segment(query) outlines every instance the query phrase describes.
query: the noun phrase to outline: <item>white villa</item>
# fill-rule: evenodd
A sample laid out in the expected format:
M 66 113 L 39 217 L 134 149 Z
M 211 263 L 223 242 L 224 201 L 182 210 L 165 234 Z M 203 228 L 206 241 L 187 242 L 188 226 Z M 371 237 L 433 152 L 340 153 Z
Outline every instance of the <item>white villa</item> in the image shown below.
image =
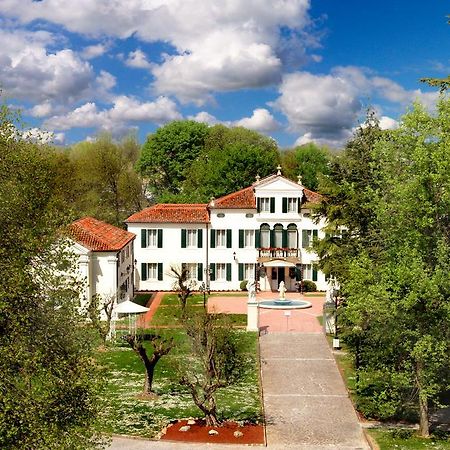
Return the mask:
M 85 291 L 83 295 L 84 299 L 90 299 L 97 294 L 105 300 L 112 297 L 118 302 L 133 298 L 134 289 L 133 284 L 134 257 L 133 248 L 133 243 L 136 236 L 132 233 L 91 217 L 85 217 L 72 223 L 69 227 L 70 238 L 73 243 L 72 250 L 78 257 L 79 274 L 85 282 Z
M 175 281 L 169 274 L 171 266 L 183 266 L 188 268 L 191 279 L 208 290 L 239 290 L 241 281 L 255 278 L 262 291 L 276 291 L 282 280 L 289 291 L 297 290 L 301 279 L 314 281 L 320 291 L 327 289 L 325 277 L 316 267 L 317 255 L 309 249 L 313 238 L 322 236 L 323 220 L 316 225 L 311 218 L 311 204 L 320 202 L 320 195 L 302 186 L 301 179 L 296 183 L 282 176 L 279 169 L 277 174 L 261 179 L 257 178 L 254 184 L 244 189 L 211 201 L 207 204 L 158 204 L 130 216 L 126 221 L 128 231 L 139 236 L 134 245 L 135 271 L 135 289 L 142 291 L 171 290 Z

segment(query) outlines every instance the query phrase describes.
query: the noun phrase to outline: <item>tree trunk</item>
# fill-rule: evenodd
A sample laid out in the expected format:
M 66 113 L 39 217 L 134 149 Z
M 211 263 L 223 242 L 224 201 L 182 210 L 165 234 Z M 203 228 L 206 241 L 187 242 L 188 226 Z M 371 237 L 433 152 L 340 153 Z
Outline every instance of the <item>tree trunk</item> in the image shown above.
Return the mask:
M 429 437 L 429 424 L 428 403 L 427 398 L 423 398 L 419 390 L 419 413 L 420 417 L 419 432 L 422 437 Z
M 428 403 L 428 399 L 423 390 L 422 381 L 423 373 L 423 369 L 421 361 L 416 361 L 416 381 L 418 390 L 419 412 L 419 432 L 422 437 L 429 437 L 429 422 Z

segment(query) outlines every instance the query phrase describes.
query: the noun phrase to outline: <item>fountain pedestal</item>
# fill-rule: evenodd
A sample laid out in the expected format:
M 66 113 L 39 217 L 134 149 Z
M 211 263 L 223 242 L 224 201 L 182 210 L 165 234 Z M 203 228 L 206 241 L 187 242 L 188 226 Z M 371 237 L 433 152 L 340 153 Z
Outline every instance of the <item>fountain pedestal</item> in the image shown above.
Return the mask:
M 255 300 L 251 301 L 250 302 L 250 298 L 247 304 L 247 331 L 259 331 L 259 323 L 258 304 Z

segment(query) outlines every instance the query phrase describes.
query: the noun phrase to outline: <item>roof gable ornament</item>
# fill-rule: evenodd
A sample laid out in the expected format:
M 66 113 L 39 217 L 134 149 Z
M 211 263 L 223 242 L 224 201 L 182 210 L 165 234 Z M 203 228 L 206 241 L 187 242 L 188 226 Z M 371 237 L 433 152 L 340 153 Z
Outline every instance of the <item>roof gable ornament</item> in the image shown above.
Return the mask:
M 297 177 L 297 181 L 298 179 L 297 183 L 300 185 L 302 185 L 302 175 L 299 174 Z
M 259 174 L 257 174 L 255 178 L 256 180 L 256 184 L 259 183 L 261 178 Z
M 281 170 L 282 168 L 280 164 L 277 166 L 277 175 L 280 176 L 281 174 Z
M 216 197 L 212 196 L 211 195 L 209 205 L 210 207 L 214 207 L 215 205 L 215 198 Z

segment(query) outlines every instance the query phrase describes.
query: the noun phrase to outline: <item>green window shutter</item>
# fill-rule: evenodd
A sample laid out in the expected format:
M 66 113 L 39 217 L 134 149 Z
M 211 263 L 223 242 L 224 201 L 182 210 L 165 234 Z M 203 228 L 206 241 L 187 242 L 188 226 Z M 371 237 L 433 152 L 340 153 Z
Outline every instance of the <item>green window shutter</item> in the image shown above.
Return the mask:
M 275 197 L 270 197 L 270 211 L 271 213 L 275 213 Z
M 315 265 L 313 265 L 312 276 L 312 281 L 317 281 L 318 276 L 317 278 L 318 273 L 317 270 L 317 266 Z
M 141 279 L 142 281 L 146 281 L 147 279 L 147 264 L 145 263 L 141 263 Z
M 287 205 L 288 201 L 289 200 L 285 197 L 283 197 L 282 200 L 282 213 L 287 213 L 288 211 Z
M 226 247 L 228 248 L 232 248 L 232 231 L 231 229 L 227 229 L 226 232 Z
M 239 281 L 243 281 L 244 277 L 244 265 L 243 263 L 239 263 L 238 266 L 238 279 Z
M 141 229 L 141 248 L 146 248 L 147 246 L 147 230 L 145 229 Z
M 313 230 L 312 233 L 313 240 L 316 240 L 318 237 L 318 230 Z
M 261 208 L 260 205 L 261 203 L 260 198 L 255 199 L 257 200 L 257 212 L 259 213 Z
M 239 248 L 244 248 L 244 230 L 241 230 L 240 228 L 239 233 Z
M 297 212 L 300 213 L 301 213 L 301 200 L 300 196 L 297 200 Z
M 203 231 L 202 229 L 198 229 L 197 232 L 197 240 L 198 238 L 197 244 L 198 248 L 202 248 L 203 246 Z
M 186 236 L 187 232 L 186 229 L 181 229 L 181 248 L 186 248 Z
M 258 229 L 259 230 L 255 230 L 255 248 L 260 248 L 261 246 L 261 241 L 260 230 Z
M 163 231 L 162 229 L 158 229 L 157 234 L 157 246 L 158 248 L 162 248 L 163 246 Z
M 272 247 L 272 249 L 275 245 L 275 231 L 276 230 L 272 229 L 270 231 L 270 247 Z
M 199 281 L 203 281 L 203 263 L 198 263 L 197 268 L 197 280 Z
M 215 281 L 216 275 L 215 267 L 215 263 L 210 263 L 210 281 Z
M 227 263 L 226 266 L 226 279 L 227 281 L 231 281 L 232 279 L 232 270 L 231 263 Z
M 307 248 L 309 246 L 308 237 L 308 230 L 302 230 L 302 248 Z
M 163 265 L 162 263 L 158 263 L 158 268 L 157 266 L 158 274 L 158 280 L 161 281 L 163 280 Z
M 284 229 L 282 231 L 282 246 L 283 248 L 287 248 L 288 244 L 288 231 Z
M 295 278 L 297 282 L 300 281 L 301 281 L 301 267 L 300 265 L 296 265 L 295 270 Z
M 216 230 L 212 229 L 211 230 L 210 248 L 215 248 L 216 246 Z

